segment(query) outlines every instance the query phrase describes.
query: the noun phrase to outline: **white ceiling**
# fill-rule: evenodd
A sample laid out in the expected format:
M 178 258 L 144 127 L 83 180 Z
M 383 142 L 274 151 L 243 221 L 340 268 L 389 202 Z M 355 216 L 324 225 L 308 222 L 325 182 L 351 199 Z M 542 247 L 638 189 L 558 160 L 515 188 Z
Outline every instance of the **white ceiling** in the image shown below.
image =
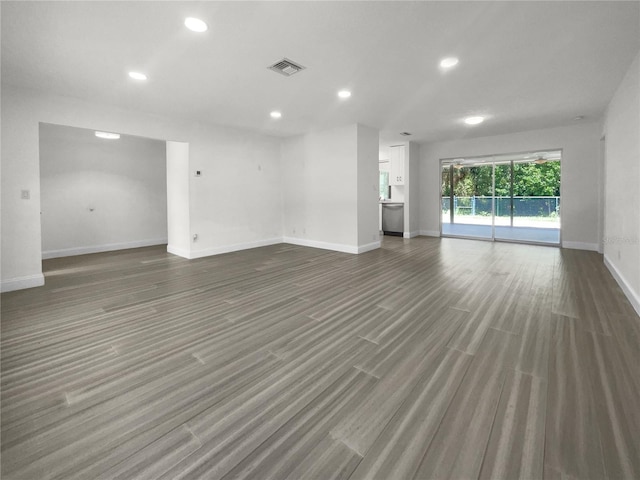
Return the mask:
M 499 134 L 575 123 L 574 116 L 583 115 L 586 121 L 599 118 L 640 47 L 640 2 L 593 1 L 515 2 L 340 2 L 96 2 L 2 2 L 2 82 L 183 119 L 235 126 L 283 136 L 358 122 L 381 129 L 381 139 L 429 141 Z M 266 69 L 284 56 L 308 68 L 290 79 Z M 210 31 L 199 35 L 184 29 L 183 19 L 192 15 L 207 21 Z M 437 68 L 440 58 L 451 55 L 460 57 L 460 65 L 445 74 Z M 470 128 L 460 120 L 470 114 L 488 115 L 486 123 Z M 144 71 L 150 78 L 144 85 L 126 77 L 129 70 Z M 338 99 L 335 93 L 345 87 L 354 93 L 347 101 Z M 268 112 L 281 109 L 284 118 L 272 121 Z M 411 137 L 396 136 L 403 131 L 414 133 Z

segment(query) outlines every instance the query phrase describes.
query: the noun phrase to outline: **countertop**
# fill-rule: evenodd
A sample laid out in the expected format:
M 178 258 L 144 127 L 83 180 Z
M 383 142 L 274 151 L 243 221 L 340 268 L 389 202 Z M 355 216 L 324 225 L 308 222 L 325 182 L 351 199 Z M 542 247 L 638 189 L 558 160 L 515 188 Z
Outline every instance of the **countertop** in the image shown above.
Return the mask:
M 382 205 L 404 205 L 404 202 L 400 202 L 389 200 L 386 200 L 378 202 Z

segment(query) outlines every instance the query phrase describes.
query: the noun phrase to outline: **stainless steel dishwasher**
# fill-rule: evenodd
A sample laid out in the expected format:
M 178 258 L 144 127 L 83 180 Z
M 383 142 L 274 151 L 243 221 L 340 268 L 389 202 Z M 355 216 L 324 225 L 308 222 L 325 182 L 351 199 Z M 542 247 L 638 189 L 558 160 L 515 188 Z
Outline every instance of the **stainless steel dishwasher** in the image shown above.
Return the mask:
M 382 204 L 382 230 L 385 235 L 403 236 L 404 228 L 404 203 L 396 203 L 388 202 Z

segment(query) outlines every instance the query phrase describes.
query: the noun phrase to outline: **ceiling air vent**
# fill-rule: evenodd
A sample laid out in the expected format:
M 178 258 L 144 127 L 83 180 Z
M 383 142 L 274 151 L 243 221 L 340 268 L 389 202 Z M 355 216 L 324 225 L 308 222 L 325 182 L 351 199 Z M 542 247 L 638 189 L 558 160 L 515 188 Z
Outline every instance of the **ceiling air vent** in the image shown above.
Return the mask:
M 284 57 L 282 60 L 267 68 L 285 76 L 291 76 L 300 71 L 305 69 L 305 67 L 290 60 Z
M 405 136 L 411 136 L 412 134 L 408 132 L 401 132 L 400 135 Z

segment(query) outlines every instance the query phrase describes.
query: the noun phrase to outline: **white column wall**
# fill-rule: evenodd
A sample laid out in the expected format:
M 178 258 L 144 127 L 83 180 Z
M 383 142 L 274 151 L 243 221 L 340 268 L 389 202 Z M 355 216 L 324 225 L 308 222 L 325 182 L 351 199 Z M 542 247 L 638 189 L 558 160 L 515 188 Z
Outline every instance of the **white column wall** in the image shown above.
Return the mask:
M 357 207 L 358 239 L 358 253 L 380 248 L 380 239 L 378 222 L 379 218 L 379 173 L 378 166 L 379 132 L 375 129 L 361 125 L 357 125 L 357 188 L 358 192 Z
M 604 254 L 605 262 L 640 316 L 640 52 L 630 67 L 609 105 L 606 116 L 605 139 L 605 203 Z
M 189 175 L 190 170 L 189 159 L 189 144 L 184 142 L 166 141 L 167 196 L 168 252 L 184 257 L 189 258 L 191 245 L 190 220 L 190 205 L 189 200 L 190 196 Z

